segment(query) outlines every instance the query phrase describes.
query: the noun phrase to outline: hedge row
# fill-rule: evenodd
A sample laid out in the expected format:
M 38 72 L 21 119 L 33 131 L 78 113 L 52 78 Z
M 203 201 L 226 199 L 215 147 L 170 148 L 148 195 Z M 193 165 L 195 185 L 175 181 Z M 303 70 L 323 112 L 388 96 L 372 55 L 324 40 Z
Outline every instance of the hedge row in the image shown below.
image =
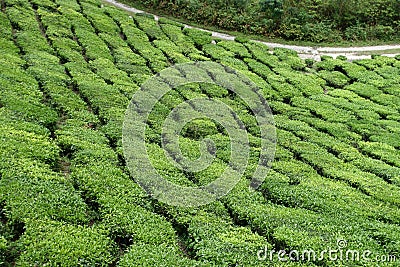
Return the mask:
M 169 61 L 175 64 L 186 63 L 191 61 L 183 55 L 183 49 L 181 49 L 171 41 L 163 40 L 155 40 L 153 42 L 156 48 L 160 49 L 167 57 Z
M 256 59 L 271 68 L 279 64 L 280 60 L 279 59 L 276 55 L 271 54 L 268 47 L 260 43 L 252 41 L 245 43 L 245 45 L 253 56 Z
M 354 147 L 354 143 L 356 142 L 358 146 L 362 144 L 361 137 L 358 138 L 350 133 L 346 134 L 347 129 L 343 127 L 340 128 L 342 133 L 341 135 L 333 134 L 329 135 L 325 133 L 320 132 L 301 121 L 294 121 L 284 116 L 279 118 L 278 123 L 283 122 L 282 128 L 291 131 L 304 140 L 310 141 L 317 144 L 322 147 L 328 149 L 340 158 L 355 165 L 359 169 L 373 173 L 391 183 L 399 184 L 400 173 L 400 169 L 389 165 L 384 162 L 378 160 L 374 160 L 368 157 L 368 155 L 364 155 Z M 303 121 L 307 122 L 314 126 L 315 123 L 317 129 L 322 126 L 321 123 L 314 119 L 303 117 Z M 326 126 L 330 126 L 331 130 L 337 132 L 333 129 L 337 129 L 338 124 L 330 125 L 322 125 Z
M 58 61 L 53 61 L 54 57 L 46 51 L 53 51 L 48 47 L 46 42 L 31 40 L 31 43 L 18 42 L 22 51 L 30 53 L 25 56 L 26 62 L 19 60 L 11 62 L 9 57 L 3 66 L 14 66 L 2 71 L 3 88 L 15 93 L 12 98 L 3 98 L 1 119 L 3 123 L 2 135 L 2 159 L 8 159 L 1 162 L 1 201 L 4 205 L 2 222 L 6 221 L 6 227 L 13 228 L 22 223 L 26 229 L 21 238 L 17 239 L 21 233 L 14 233 L 18 235 L 7 241 L 6 245 L 12 247 L 20 249 L 21 253 L 14 263 L 18 266 L 47 263 L 63 266 L 78 265 L 80 257 L 84 257 L 85 263 L 90 265 L 111 262 L 108 250 L 111 244 L 105 235 L 96 230 L 83 227 L 76 225 L 81 223 L 88 224 L 87 206 L 70 181 L 53 170 L 59 168 L 60 150 L 50 138 L 50 131 L 42 126 L 53 127 L 58 118 L 56 113 L 42 102 L 48 101 L 43 95 L 38 84 L 33 77 L 37 77 L 42 89 L 49 93 L 44 87 L 52 88 L 65 82 L 65 77 L 56 73 L 63 69 L 58 68 Z M 39 27 L 29 3 L 20 1 L 24 5 L 12 7 L 25 11 L 36 22 L 29 28 L 20 27 L 17 31 L 17 39 L 26 32 L 33 32 L 35 24 L 39 32 Z M 48 68 L 48 81 L 41 76 L 46 72 L 41 68 Z M 37 108 L 29 115 L 30 106 Z M 22 70 L 21 66 L 28 66 L 27 71 Z M 9 107 L 9 101 L 14 103 Z M 44 112 L 37 112 L 42 108 Z M 20 108 L 15 110 L 12 106 Z
M 377 142 L 360 142 L 359 144 L 362 151 L 367 153 L 372 156 L 382 160 L 397 167 L 400 167 L 400 155 L 398 150 L 390 145 Z
M 80 179 L 84 179 L 82 181 L 81 187 L 84 188 L 88 188 L 84 191 L 93 192 L 97 192 L 97 194 L 100 194 L 101 191 L 107 192 L 106 187 L 108 187 L 112 185 L 121 184 L 121 181 L 118 182 L 114 180 L 112 183 L 108 184 L 109 183 L 104 184 L 105 178 L 108 177 L 112 177 L 111 173 L 108 172 L 104 174 L 105 170 L 104 168 L 101 168 L 101 172 L 97 171 L 96 168 L 92 167 L 88 167 L 88 163 L 90 159 L 95 158 L 99 159 L 100 154 L 99 156 L 96 152 L 96 156 L 92 154 L 92 156 L 88 157 L 91 154 L 85 155 L 84 159 L 80 156 L 76 158 L 76 160 L 80 159 L 75 164 L 75 159 L 73 160 L 72 165 L 72 173 L 71 175 L 77 174 L 82 177 L 80 178 L 76 178 L 76 180 Z M 132 215 L 126 211 L 124 211 L 126 212 L 115 215 L 111 217 L 106 216 L 108 222 L 110 223 L 108 224 L 115 223 L 115 229 L 120 229 L 121 232 L 128 232 L 128 234 L 133 235 L 136 237 L 134 239 L 140 238 L 140 237 L 139 233 L 134 232 L 134 234 L 131 233 L 137 228 L 130 226 L 132 225 L 127 223 L 132 219 Z M 104 175 L 104 180 L 103 178 L 102 183 L 104 186 L 100 187 L 99 188 L 100 184 L 97 183 L 90 180 L 88 175 L 84 174 L 88 172 L 83 172 L 83 165 L 82 168 L 78 167 L 74 167 L 77 165 L 79 166 L 81 164 L 86 164 L 84 169 L 88 169 L 88 168 L 92 170 L 91 175 L 92 176 L 93 176 L 93 172 L 97 174 L 96 176 L 99 175 Z M 120 261 L 122 265 L 127 262 L 132 262 L 132 259 L 129 260 L 130 255 L 134 252 L 136 256 L 138 252 L 134 250 L 130 250 L 126 256 Z M 96 196 L 90 196 L 99 200 L 97 201 L 100 202 L 100 206 L 106 205 L 105 204 L 105 200 L 103 203 L 103 198 L 105 198 L 105 196 L 100 195 L 94 195 Z M 72 69 L 72 64 L 68 63 L 66 65 L 69 70 L 69 71 L 73 77 L 77 73 L 78 73 L 77 69 Z M 175 254 L 178 252 L 176 249 L 172 249 L 168 247 L 165 248 L 160 251 L 172 251 L 169 253 Z M 143 238 L 142 242 L 150 243 L 149 237 L 151 233 L 147 233 Z M 156 247 L 152 247 L 151 250 L 149 246 L 143 248 L 146 249 L 147 253 L 151 252 L 149 253 L 155 254 L 154 249 L 156 249 Z M 125 222 L 121 219 L 122 214 L 128 214 L 123 218 L 126 218 L 126 224 L 121 222 Z M 113 204 L 109 204 L 110 208 L 112 207 L 114 211 L 116 203 L 111 203 Z M 118 205 L 120 209 L 124 208 L 123 202 Z M 165 105 L 166 104 L 171 105 L 170 100 L 166 99 Z M 149 226 L 148 230 L 156 228 L 150 225 L 149 225 Z M 191 262 L 183 260 L 178 260 L 181 258 L 177 257 L 178 261 L 189 262 Z M 158 235 L 154 233 L 152 236 L 158 236 L 157 240 L 159 240 L 159 235 Z M 97 99 L 91 95 L 92 96 L 88 99 Z M 162 235 L 166 237 L 167 239 L 169 235 L 163 234 Z M 111 202 L 109 198 L 107 198 L 107 203 Z M 134 263 L 138 263 L 138 259 L 135 259 Z M 80 88 L 79 83 L 80 85 L 79 81 L 77 82 L 78 88 Z M 93 67 L 96 60 L 91 63 Z M 125 187 L 126 189 L 126 183 L 125 185 L 121 187 L 121 189 Z M 144 226 L 145 222 L 143 221 L 142 225 Z M 218 255 L 216 252 L 214 258 Z M 70 146 L 73 147 L 77 147 L 77 145 L 73 145 L 75 146 Z M 67 145 L 63 143 L 63 147 Z M 83 177 L 87 177 L 85 179 L 81 178 Z M 103 151 L 102 154 L 106 154 Z M 107 159 L 108 162 L 111 159 Z M 169 239 L 173 239 L 170 236 Z M 166 242 L 161 240 L 160 242 Z M 87 75 L 90 74 L 86 72 Z M 192 265 L 194 264 L 192 261 Z M 61 139 L 60 136 L 59 139 Z M 131 209 L 133 209 L 132 206 Z M 79 168 L 79 173 L 78 171 Z M 94 189 L 97 188 L 96 190 Z M 148 226 L 148 221 L 147 224 Z M 145 230 L 144 233 L 146 232 Z M 166 260 L 168 259 L 163 259 Z
M 147 27 L 148 24 L 153 25 L 151 21 L 155 21 L 149 18 L 142 16 L 127 16 L 127 14 L 122 11 L 112 8 L 105 9 L 105 13 L 114 18 L 122 31 L 121 31 L 126 39 L 127 44 L 129 45 L 133 52 L 137 53 L 146 60 L 148 66 L 155 72 L 161 71 L 163 69 L 168 66 L 167 60 L 163 53 L 158 49 L 151 45 L 149 45 L 149 38 L 146 33 L 137 27 L 135 23 L 134 18 L 142 23 L 142 27 Z M 164 35 L 158 25 L 156 25 L 158 30 Z M 140 70 L 141 65 L 137 64 Z M 161 39 L 168 39 L 168 37 L 164 36 L 166 37 Z M 135 70 L 131 72 L 135 72 Z
M 71 225 L 59 222 L 47 220 L 34 220 L 29 221 L 25 232 L 20 241 L 24 249 L 18 259 L 16 266 L 44 265 L 55 266 L 109 266 L 113 261 L 113 252 L 115 253 L 115 244 L 108 236 L 108 230 L 100 227 L 90 227 Z
M 119 245 L 128 247 L 131 242 L 143 242 L 142 247 L 155 254 L 159 252 L 164 253 L 173 251 L 175 255 L 179 253 L 179 248 L 175 239 L 175 233 L 171 225 L 162 218 L 149 211 L 150 204 L 142 191 L 120 168 L 118 157 L 108 144 L 108 139 L 99 131 L 93 129 L 93 125 L 80 122 L 75 113 L 63 108 L 70 100 L 63 98 L 59 98 L 56 104 L 68 118 L 60 129 L 56 131 L 58 143 L 65 151 L 69 151 L 71 159 L 70 176 L 76 187 L 83 191 L 85 198 L 92 210 L 92 220 L 96 220 L 98 215 L 101 222 L 95 222 L 95 229 L 108 229 L 103 232 L 104 242 L 98 239 L 92 240 L 93 246 L 103 257 L 90 256 L 103 265 L 111 263 L 117 254 L 115 242 L 119 240 L 127 240 Z M 93 107 L 98 109 L 101 120 L 113 119 L 109 116 L 121 116 L 121 114 L 113 114 L 114 108 L 126 106 L 128 100 L 112 87 L 87 69 L 88 64 L 82 65 L 70 62 L 65 65 L 80 93 L 86 99 L 90 99 Z M 109 60 L 102 58 L 97 58 L 89 64 L 100 75 L 104 65 L 109 65 Z M 82 257 L 83 261 L 79 261 L 76 265 L 91 264 L 89 255 L 80 255 L 76 253 L 68 262 L 72 262 Z M 161 243 L 169 245 L 164 249 L 157 249 L 157 245 Z M 61 243 L 61 248 L 67 248 L 70 243 Z M 77 240 L 88 243 L 85 239 L 78 236 Z M 119 100 L 111 96 L 120 95 Z M 65 95 L 70 94 L 66 87 Z M 89 109 L 84 101 L 87 113 Z M 55 261 L 56 263 L 62 258 L 58 257 Z M 47 252 L 51 252 L 52 246 Z M 111 237 L 115 241 L 110 241 Z M 102 244 L 102 248 L 97 247 Z
M 295 97 L 291 99 L 291 104 L 297 107 L 307 107 L 313 115 L 325 120 L 332 122 L 340 122 L 344 123 L 348 121 L 351 121 L 356 119 L 354 112 L 340 109 L 328 103 L 322 103 L 312 99 L 300 97 Z
M 336 216 L 339 209 L 342 214 L 356 214 L 357 220 L 363 221 L 365 218 L 379 220 L 383 219 L 395 223 L 399 218 L 398 210 L 392 206 L 372 198 L 347 185 L 341 181 L 328 180 L 321 176 L 309 165 L 303 162 L 291 158 L 283 160 L 277 161 L 273 164 L 270 178 L 264 183 L 262 189 L 270 200 L 277 204 L 293 207 L 300 207 L 317 212 Z M 352 202 L 347 200 L 352 198 Z
M 168 212 L 183 228 L 187 229 L 188 239 L 186 243 L 193 256 L 201 258 L 206 263 L 221 265 L 232 264 L 243 264 L 247 265 L 256 263 L 257 259 L 252 251 L 258 248 L 262 248 L 267 243 L 260 237 L 241 227 L 234 227 L 229 221 L 221 220 L 221 214 L 225 218 L 229 218 L 228 213 L 219 202 L 215 202 L 207 207 L 195 210 L 179 209 L 168 207 L 164 207 Z M 209 183 L 211 179 L 215 179 L 216 172 L 210 171 L 207 173 L 199 173 L 194 177 L 188 177 L 181 171 L 169 163 L 163 150 L 157 144 L 149 144 L 147 148 L 148 154 L 151 158 L 153 165 L 164 178 L 170 181 L 181 185 L 192 186 L 193 181 L 197 184 L 204 184 Z M 192 140 L 187 138 L 180 138 L 180 145 L 183 154 L 195 158 L 198 153 L 198 142 Z M 240 235 L 243 241 L 238 243 L 227 237 Z M 219 146 L 216 151 L 221 151 L 221 139 L 214 142 Z M 218 170 L 224 170 L 227 165 L 221 162 Z M 209 134 L 210 128 L 202 129 Z M 226 144 L 229 145 L 229 137 L 228 139 Z M 203 213 L 205 208 L 208 213 Z M 214 138 L 209 135 L 208 138 Z M 154 109 L 159 111 L 159 108 Z M 225 145 L 222 150 L 225 149 Z
M 326 247 L 334 247 L 336 240 L 342 238 L 347 240 L 350 248 L 374 247 L 379 251 L 380 249 L 374 238 L 370 236 L 376 229 L 380 229 L 384 232 L 386 236 L 391 236 L 392 240 L 397 240 L 396 235 L 392 235 L 392 230 L 385 225 L 377 221 L 373 222 L 365 223 L 365 221 L 354 222 L 352 218 L 338 215 L 327 215 L 303 209 L 298 207 L 294 208 L 290 208 L 279 205 L 273 204 L 266 200 L 260 192 L 250 192 L 247 180 L 237 186 L 229 195 L 225 197 L 224 202 L 228 205 L 237 221 L 244 222 L 261 233 L 269 239 L 274 241 L 274 244 L 278 244 L 279 248 L 288 251 L 295 250 L 302 251 L 306 249 L 312 249 L 316 251 L 321 251 Z M 265 184 L 277 182 L 281 179 L 282 175 L 271 173 L 267 178 Z M 323 264 L 323 260 L 314 262 L 318 264 Z M 396 251 L 396 247 L 391 247 L 392 251 Z M 352 224 L 351 230 L 346 230 Z M 266 196 L 268 199 L 268 191 L 266 191 Z M 329 235 L 323 235 L 323 233 L 329 233 Z
M 164 33 L 168 36 L 170 40 L 176 44 L 182 51 L 183 55 L 189 55 L 192 53 L 198 54 L 202 54 L 203 52 L 197 49 L 196 48 L 193 41 L 187 36 L 182 33 L 182 27 L 180 26 L 173 25 L 169 24 L 165 23 L 167 24 L 161 24 L 160 26 Z
M 362 192 L 384 202 L 392 203 L 398 206 L 398 197 L 396 196 L 398 191 L 397 186 L 390 184 L 373 174 L 366 172 L 360 170 L 350 163 L 346 163 L 341 159 L 335 157 L 334 154 L 330 153 L 325 149 L 315 144 L 303 141 L 298 141 L 293 144 L 292 143 L 286 147 L 295 153 L 303 160 L 315 168 L 322 175 L 328 178 L 339 180 L 347 182 L 351 186 L 357 188 Z
M 194 209 L 182 208 L 176 208 L 169 206 L 163 207 L 166 211 L 174 220 L 179 225 L 187 230 L 187 239 L 184 240 L 190 254 L 208 265 L 222 265 L 237 264 L 249 266 L 257 264 L 257 255 L 253 252 L 263 248 L 266 245 L 270 246 L 265 239 L 257 234 L 252 233 L 247 227 L 234 226 L 230 219 L 228 212 L 222 204 L 218 201 L 210 204 L 204 207 Z M 180 185 L 193 186 L 193 181 L 197 184 L 204 184 L 209 183 L 211 179 L 215 179 L 216 173 L 211 171 L 196 175 L 192 182 L 180 171 L 176 168 L 171 166 L 165 156 L 164 150 L 157 145 L 153 144 L 148 144 L 148 150 L 153 164 L 160 174 L 170 181 Z M 227 166 L 224 162 L 219 165 L 220 170 L 224 170 Z

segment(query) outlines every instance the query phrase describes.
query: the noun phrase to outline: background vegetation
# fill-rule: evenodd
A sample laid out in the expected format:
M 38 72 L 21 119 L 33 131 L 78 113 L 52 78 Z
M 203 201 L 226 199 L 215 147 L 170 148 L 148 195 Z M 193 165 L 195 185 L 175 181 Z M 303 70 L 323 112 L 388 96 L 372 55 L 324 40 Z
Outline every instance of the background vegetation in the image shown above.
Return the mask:
M 400 38 L 400 0 L 394 0 L 302 0 L 298 1 L 290 0 L 196 0 L 146 0 L 142 1 L 132 0 L 125 0 L 125 2 L 138 4 L 181 18 L 203 25 L 216 26 L 222 29 L 282 38 L 289 40 L 319 42 L 360 41 L 377 40 L 388 41 Z

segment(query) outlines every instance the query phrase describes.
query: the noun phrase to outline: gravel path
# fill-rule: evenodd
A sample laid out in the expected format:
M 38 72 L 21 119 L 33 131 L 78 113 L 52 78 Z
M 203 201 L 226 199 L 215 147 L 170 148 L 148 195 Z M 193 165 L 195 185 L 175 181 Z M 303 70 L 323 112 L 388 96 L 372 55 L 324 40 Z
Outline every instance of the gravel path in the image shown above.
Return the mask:
M 331 56 L 335 58 L 340 55 L 347 57 L 349 61 L 361 59 L 366 59 L 371 58 L 371 54 L 377 54 L 385 56 L 392 57 L 396 56 L 398 54 L 393 54 L 393 50 L 399 50 L 400 55 L 400 45 L 384 45 L 376 46 L 354 47 L 315 47 L 305 46 L 289 45 L 259 41 L 256 41 L 266 45 L 272 49 L 276 47 L 289 49 L 294 50 L 298 53 L 299 57 L 306 59 L 307 58 L 311 58 L 316 60 L 320 60 L 321 56 L 324 55 Z M 117 7 L 133 13 L 145 13 L 144 11 L 131 7 L 114 0 L 102 0 L 106 3 L 111 4 Z M 196 28 L 204 31 L 211 32 L 213 37 L 222 39 L 227 40 L 234 40 L 235 36 L 227 34 L 205 30 L 204 29 Z M 187 25 L 184 27 L 195 28 L 195 27 Z M 155 19 L 158 20 L 158 16 L 154 15 Z

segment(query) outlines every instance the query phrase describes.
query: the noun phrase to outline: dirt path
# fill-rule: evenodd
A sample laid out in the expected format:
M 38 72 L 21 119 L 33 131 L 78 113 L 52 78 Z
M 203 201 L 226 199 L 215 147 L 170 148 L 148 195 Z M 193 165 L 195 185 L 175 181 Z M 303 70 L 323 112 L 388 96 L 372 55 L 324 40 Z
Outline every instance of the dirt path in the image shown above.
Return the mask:
M 400 53 L 400 45 L 385 45 L 377 46 L 355 47 L 315 47 L 305 46 L 289 45 L 259 41 L 256 41 L 266 45 L 272 49 L 276 47 L 291 49 L 296 51 L 301 58 L 311 58 L 316 60 L 320 60 L 321 56 L 324 55 L 331 56 L 335 58 L 340 55 L 346 56 L 350 61 L 360 59 L 366 59 L 371 58 L 371 54 L 377 54 L 386 56 L 393 57 Z M 114 0 L 102 0 L 106 3 L 112 4 L 117 7 L 133 13 L 145 13 L 144 11 L 134 8 L 118 2 Z M 222 33 L 209 31 L 204 29 L 196 28 L 204 31 L 211 32 L 213 37 L 222 39 L 227 40 L 234 40 L 234 36 Z M 187 25 L 184 27 L 195 28 L 194 27 Z M 154 15 L 155 19 L 158 20 L 158 16 Z

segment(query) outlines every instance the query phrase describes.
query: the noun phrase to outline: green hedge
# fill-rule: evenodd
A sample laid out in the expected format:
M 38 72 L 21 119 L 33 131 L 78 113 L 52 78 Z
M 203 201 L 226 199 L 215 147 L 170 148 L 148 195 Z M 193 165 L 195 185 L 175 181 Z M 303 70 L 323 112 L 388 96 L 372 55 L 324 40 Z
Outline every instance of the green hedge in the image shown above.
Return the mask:
M 76 226 L 48 220 L 30 220 L 27 224 L 26 231 L 19 242 L 23 251 L 16 262 L 16 266 L 28 266 L 34 264 L 38 265 L 57 266 L 107 266 L 113 262 L 113 255 L 115 252 L 115 245 L 111 239 L 107 236 L 108 231 L 99 227 L 90 227 Z
M 156 266 L 174 266 L 178 267 L 183 266 L 208 266 L 208 265 L 183 257 L 182 252 L 174 248 L 166 246 L 167 245 L 150 246 L 143 244 L 138 243 L 131 246 L 118 263 L 118 266 L 122 267 L 137 266 L 149 267 Z
M 191 38 L 197 47 L 200 48 L 205 45 L 211 43 L 212 38 L 211 37 L 211 33 L 209 32 L 202 31 L 197 29 L 189 28 L 184 28 L 183 33 Z

